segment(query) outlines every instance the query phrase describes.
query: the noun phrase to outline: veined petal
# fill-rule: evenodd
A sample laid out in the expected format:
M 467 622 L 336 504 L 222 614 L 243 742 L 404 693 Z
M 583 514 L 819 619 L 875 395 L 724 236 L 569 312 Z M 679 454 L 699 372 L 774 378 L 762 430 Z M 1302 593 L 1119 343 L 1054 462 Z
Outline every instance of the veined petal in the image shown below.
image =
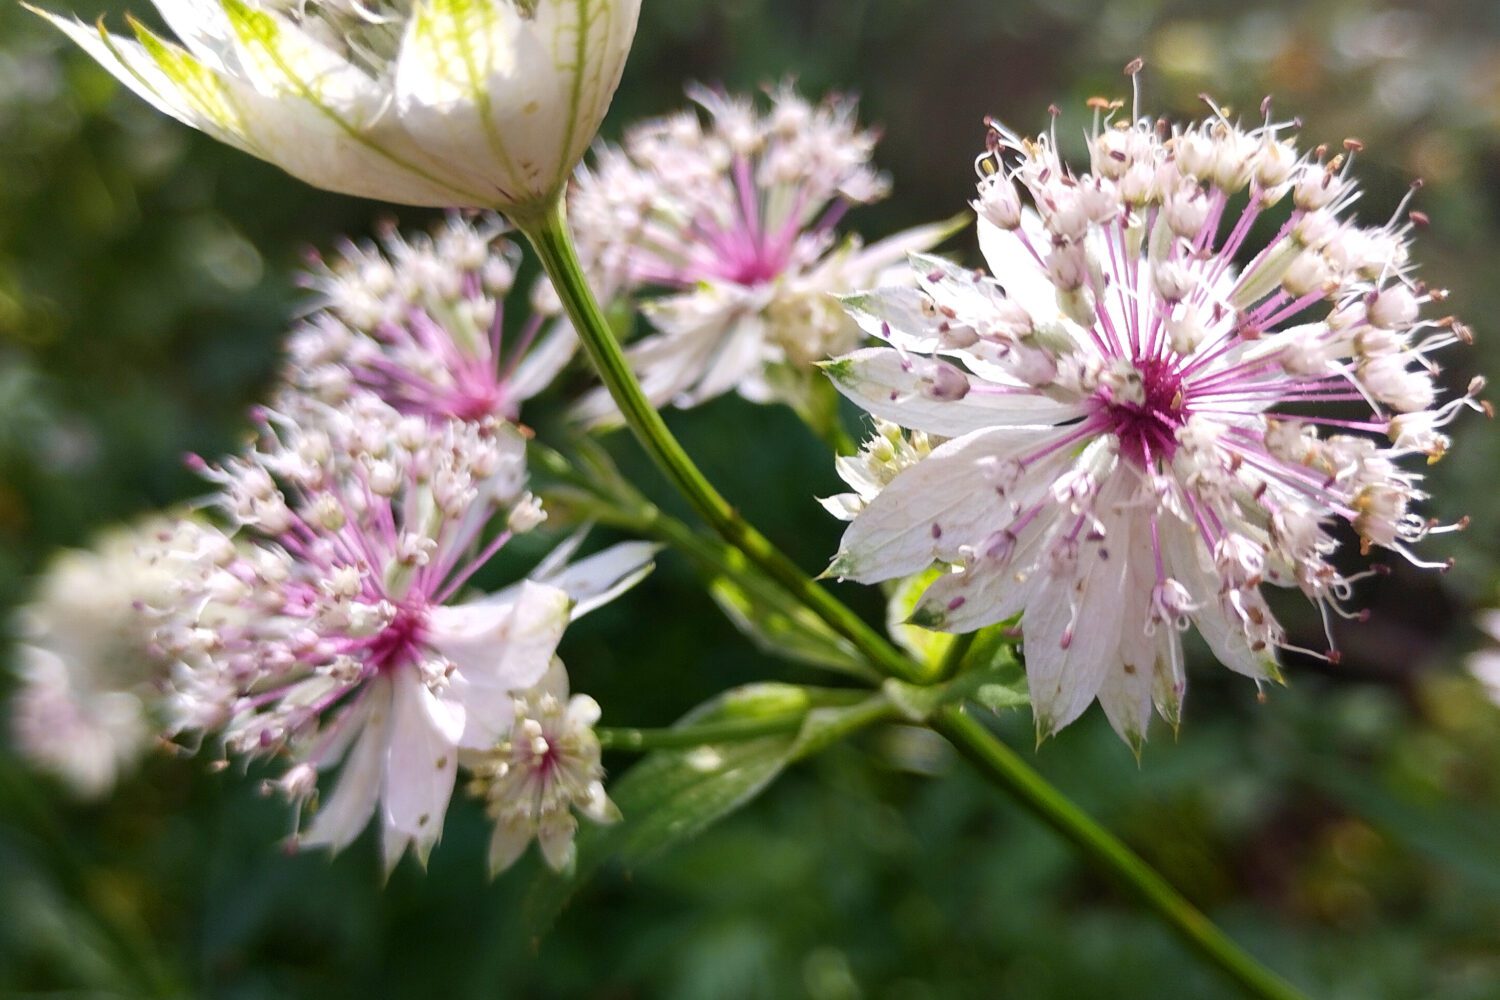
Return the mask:
M 824 369 L 841 393 L 871 414 L 908 428 L 953 438 L 972 431 L 1002 425 L 1021 425 L 1035 429 L 1083 416 L 1087 409 L 1079 404 L 1059 402 L 1027 387 L 1016 387 L 1012 393 L 990 383 L 981 384 L 959 398 L 935 398 L 929 389 L 934 362 L 890 348 L 865 348 L 825 364 Z
M 565 121 L 564 143 L 559 155 L 566 176 L 581 159 L 592 142 L 618 86 L 636 30 L 641 0 L 538 0 L 534 19 L 528 25 L 534 37 L 528 47 L 547 52 L 567 102 L 559 113 Z M 524 103 L 516 103 L 522 114 L 527 114 Z
M 494 183 L 493 207 L 535 207 L 559 191 L 591 140 L 617 83 L 635 26 L 639 0 L 541 0 L 529 17 L 514 5 L 478 0 L 425 0 L 414 10 L 397 62 L 395 77 L 397 109 L 410 131 L 433 156 L 477 165 Z
M 1120 598 L 1128 566 L 1125 556 L 1131 526 L 1127 517 L 1106 517 L 1106 534 L 1102 544 L 1085 546 L 1076 576 L 1054 577 L 1037 586 L 1022 618 L 1028 686 L 1040 735 L 1051 735 L 1075 720 L 1097 695 L 1109 673 L 1120 669 L 1122 626 L 1125 604 Z
M 1155 565 L 1148 528 L 1142 523 L 1132 531 L 1128 551 L 1118 554 L 1127 564 L 1125 584 L 1117 599 L 1122 605 L 1119 653 L 1115 664 L 1107 673 L 1098 693 L 1100 703 L 1113 729 L 1138 755 L 1145 740 L 1153 707 L 1153 686 L 1159 660 L 1169 655 L 1163 648 L 1165 643 L 1177 641 L 1177 634 L 1170 625 L 1163 625 L 1152 634 L 1147 628 L 1155 579 Z
M 220 0 L 152 0 L 161 17 L 192 54 L 205 64 L 221 72 L 235 72 L 239 67 L 233 29 Z
M 854 520 L 843 536 L 841 550 L 828 572 L 869 584 L 926 569 L 934 560 L 959 561 L 965 544 L 986 536 L 1011 519 L 1010 501 L 997 490 L 995 464 L 1031 450 L 1059 431 L 1055 428 L 998 427 L 973 432 L 939 447 L 926 458 L 897 475 Z
M 246 81 L 235 80 L 235 95 L 243 110 L 243 130 L 259 148 L 257 153 L 298 178 L 325 189 L 408 204 L 436 206 L 484 206 L 492 202 L 462 161 L 443 163 L 413 142 L 389 110 L 390 96 L 378 82 L 284 18 L 249 6 L 242 0 L 222 0 L 235 35 L 237 55 Z
M 385 769 L 384 807 L 387 830 L 412 841 L 423 863 L 441 834 L 445 813 L 456 778 L 459 736 L 464 727 L 464 707 L 434 694 L 413 669 L 402 669 L 393 673 L 392 715 Z
M 244 136 L 240 123 L 241 115 L 227 80 L 184 50 L 138 26 L 139 42 L 107 33 L 102 26 L 91 26 L 32 7 L 28 8 L 52 23 L 126 86 L 158 110 L 190 126 L 204 130 L 217 139 L 256 155 L 260 155 Z

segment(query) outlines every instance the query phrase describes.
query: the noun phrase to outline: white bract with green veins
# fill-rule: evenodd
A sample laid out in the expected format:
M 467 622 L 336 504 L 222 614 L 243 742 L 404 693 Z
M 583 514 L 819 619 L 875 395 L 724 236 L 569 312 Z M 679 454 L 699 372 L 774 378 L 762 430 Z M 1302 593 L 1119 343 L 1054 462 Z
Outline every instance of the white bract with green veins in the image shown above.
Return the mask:
M 403 204 L 492 208 L 527 217 L 550 207 L 591 141 L 611 101 L 635 32 L 640 0 L 371 0 L 155 0 L 156 7 L 182 43 L 163 38 L 132 19 L 133 39 L 39 10 L 131 89 L 166 114 L 324 189 Z

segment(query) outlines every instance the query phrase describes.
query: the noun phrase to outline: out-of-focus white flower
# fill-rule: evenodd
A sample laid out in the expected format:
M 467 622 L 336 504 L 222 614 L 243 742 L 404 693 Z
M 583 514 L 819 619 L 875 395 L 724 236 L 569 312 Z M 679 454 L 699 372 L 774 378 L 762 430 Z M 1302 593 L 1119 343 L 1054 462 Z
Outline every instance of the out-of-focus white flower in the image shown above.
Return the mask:
M 706 122 L 693 109 L 629 129 L 621 146 L 600 148 L 591 167 L 582 167 L 569 195 L 568 209 L 584 261 L 603 300 L 660 291 L 644 308 L 658 331 L 630 348 L 630 359 L 654 405 L 691 406 L 732 390 L 752 399 L 797 401 L 813 363 L 858 345 L 860 332 L 839 309 L 831 294 L 867 286 L 910 251 L 930 248 L 952 231 L 949 225 L 918 227 L 868 247 L 836 233 L 847 208 L 884 198 L 889 184 L 869 165 L 876 137 L 856 124 L 854 102 L 837 97 L 812 106 L 785 84 L 770 93 L 771 109 L 761 113 L 750 100 L 699 88 L 689 94 L 708 113 Z M 580 412 L 589 419 L 607 418 L 616 411 L 603 390 L 588 398 Z
M 170 543 L 175 532 L 168 521 L 149 521 L 135 527 L 114 529 L 101 537 L 93 549 L 67 551 L 56 557 L 40 580 L 32 601 L 17 613 L 19 686 L 12 705 L 14 733 L 18 750 L 33 763 L 58 775 L 80 797 L 98 797 L 108 792 L 153 743 L 155 726 L 150 707 L 167 665 L 151 653 L 149 630 L 137 611 L 139 605 L 161 601 L 172 591 L 173 579 L 154 561 L 153 549 Z
M 501 236 L 505 224 L 493 216 L 471 222 L 456 214 L 432 234 L 406 239 L 392 226 L 383 231 L 381 245 L 347 242 L 333 259 L 314 257 L 306 281 L 321 297 L 320 307 L 294 332 L 289 343 L 285 380 L 292 390 L 334 404 L 358 390 L 370 391 L 401 412 L 441 420 L 517 419 L 521 403 L 545 388 L 573 355 L 577 338 L 570 326 L 555 323 L 546 331 L 547 317 L 533 313 L 507 337 L 504 302 L 514 283 L 521 249 Z
M 601 716 L 598 704 L 589 695 L 569 695 L 568 677 L 560 660 L 556 660 L 537 686 L 516 696 L 512 729 L 507 737 L 486 753 L 466 757 L 465 763 L 474 773 L 471 791 L 485 800 L 488 814 L 495 823 L 488 856 L 492 876 L 509 868 L 535 838 L 548 865 L 559 871 L 569 868 L 575 857 L 576 811 L 595 822 L 607 824 L 619 820 L 620 813 L 604 792 L 600 743 L 592 728 Z
M 552 204 L 591 141 L 613 96 L 634 35 L 640 0 L 231 0 L 156 0 L 156 6 L 181 43 L 164 39 L 132 20 L 135 40 L 40 11 L 121 81 L 162 112 L 320 188 L 404 204 L 493 208 L 521 217 L 540 214 Z
M 219 730 L 230 753 L 286 757 L 292 762 L 275 786 L 300 805 L 315 800 L 321 772 L 343 762 L 336 786 L 298 837 L 301 843 L 341 849 L 379 812 L 386 864 L 394 865 L 410 845 L 423 861 L 440 835 L 462 748 L 487 749 L 510 733 L 515 694 L 542 679 L 577 598 L 613 594 L 613 581 L 634 578 L 643 560 L 612 563 L 610 582 L 585 566 L 548 569 L 551 584 L 527 580 L 489 598 L 451 603 L 468 579 L 515 534 L 537 525 L 543 514 L 525 485 L 524 442 L 512 426 L 495 421 L 436 423 L 402 414 L 363 393 L 306 426 L 265 411 L 261 441 L 244 455 L 203 473 L 221 486 L 219 507 L 239 531 L 235 539 L 204 526 L 162 555 L 178 587 L 154 609 L 156 646 L 176 663 L 169 702 L 175 731 Z M 633 550 L 649 561 L 649 546 Z
M 1363 230 L 1343 215 L 1356 193 L 1344 156 L 1298 156 L 1280 123 L 1247 130 L 1219 116 L 1167 133 L 1149 118 L 1095 125 L 1092 173 L 1075 173 L 1059 160 L 1050 136 L 1022 139 L 996 126 L 990 152 L 979 160 L 979 235 L 993 280 L 927 256 L 913 259 L 920 287 L 885 289 L 845 300 L 860 325 L 892 346 L 859 351 L 826 366 L 841 391 L 878 418 L 949 440 L 897 476 L 856 514 L 830 572 L 868 582 L 904 577 L 938 562 L 952 567 L 928 588 L 911 619 L 917 625 L 966 632 L 1021 614 L 1031 698 L 1043 736 L 1073 721 L 1097 696 L 1117 732 L 1135 748 L 1144 738 L 1153 705 L 1176 725 L 1184 688 L 1180 632 L 1194 624 L 1222 663 L 1259 681 L 1278 677 L 1274 651 L 1288 643 L 1261 594 L 1261 584 L 1299 587 L 1325 614 L 1345 614 L 1354 580 L 1332 564 L 1337 521 L 1359 534 L 1363 549 L 1385 547 L 1421 565 L 1408 545 L 1441 528 L 1412 512 L 1421 477 L 1396 463 L 1414 451 L 1439 457 L 1448 443 L 1437 431 L 1465 407 L 1479 409 L 1473 393 L 1433 409 L 1432 353 L 1465 337 L 1452 319 L 1421 319 L 1422 308 L 1442 295 L 1411 277 L 1402 212 L 1386 226 Z M 1283 200 L 1292 207 L 1272 239 L 1240 272 L 1234 264 L 1258 218 Z M 1327 403 L 1365 404 L 1364 418 L 1319 413 Z M 1237 195 L 1248 202 L 1236 219 L 1225 212 Z
M 1496 705 L 1500 707 L 1500 650 L 1488 648 L 1471 655 L 1467 662 L 1468 671 L 1482 684 L 1487 695 Z M 1481 614 L 1476 623 L 1496 642 L 1500 642 L 1500 611 L 1490 610 Z

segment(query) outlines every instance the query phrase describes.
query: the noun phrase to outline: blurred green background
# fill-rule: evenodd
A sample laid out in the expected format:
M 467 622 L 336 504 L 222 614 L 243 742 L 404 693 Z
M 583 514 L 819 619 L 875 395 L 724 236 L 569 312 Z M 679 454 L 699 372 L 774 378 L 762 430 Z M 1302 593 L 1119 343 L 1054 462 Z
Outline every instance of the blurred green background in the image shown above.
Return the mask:
M 105 803 L 80 804 L 0 750 L 0 996 L 272 997 L 921 998 L 1212 997 L 1228 990 L 1153 921 L 920 731 L 872 734 L 796 769 L 750 807 L 686 848 L 634 872 L 606 871 L 541 940 L 532 939 L 519 917 L 534 858 L 491 885 L 483 878 L 484 821 L 473 804 L 459 801 L 428 873 L 407 862 L 382 886 L 371 836 L 337 859 L 277 851 L 291 819 L 250 777 L 160 755 Z M 1461 424 L 1452 456 L 1430 471 L 1437 516 L 1474 515 L 1474 530 L 1427 549 L 1460 562 L 1446 577 L 1403 570 L 1361 591 L 1374 620 L 1340 629 L 1341 665 L 1293 664 L 1290 684 L 1259 703 L 1247 682 L 1198 663 L 1180 738 L 1159 728 L 1139 767 L 1096 711 L 1034 754 L 1039 769 L 1136 848 L 1258 956 L 1322 998 L 1500 998 L 1500 713 L 1462 671 L 1463 655 L 1483 642 L 1468 614 L 1493 600 L 1500 567 L 1495 502 L 1500 443 L 1478 418 Z M 1425 278 L 1452 289 L 1451 309 L 1476 327 L 1478 347 L 1448 357 L 1452 386 L 1496 365 L 1500 248 L 1500 5 L 1483 0 L 1400 6 L 1324 0 L 1287 3 L 1031 0 L 645 0 L 638 41 L 607 128 L 677 107 L 688 79 L 748 88 L 793 73 L 807 92 L 852 89 L 885 133 L 878 160 L 895 177 L 896 197 L 851 219 L 870 237 L 956 211 L 969 196 L 985 113 L 1036 131 L 1059 104 L 1064 138 L 1082 134 L 1085 96 L 1124 94 L 1123 63 L 1144 55 L 1146 105 L 1159 113 L 1197 114 L 1200 91 L 1252 113 L 1265 93 L 1305 122 L 1304 145 L 1360 137 L 1364 219 L 1383 222 L 1415 175 L 1428 182 L 1417 204 L 1433 221 L 1416 248 Z M 391 208 L 323 194 L 158 116 L 16 5 L 0 5 L 0 612 L 12 607 L 55 546 L 83 544 L 99 526 L 194 494 L 178 456 L 232 447 L 245 407 L 266 387 L 297 293 L 291 281 L 301 248 L 368 232 Z M 609 724 L 665 723 L 720 688 L 757 677 L 811 678 L 758 654 L 719 617 L 682 560 L 668 554 L 647 584 L 570 632 L 562 648 L 577 687 L 599 697 Z M 840 530 L 810 499 L 837 489 L 826 452 L 786 412 L 722 400 L 672 422 L 723 490 L 808 568 L 821 568 Z M 610 446 L 650 493 L 667 492 L 622 436 Z M 1030 752 L 1030 721 L 1021 714 L 1000 721 L 1006 739 Z M 403 225 L 424 226 L 430 215 L 401 210 Z M 1305 608 L 1293 629 L 1316 635 Z

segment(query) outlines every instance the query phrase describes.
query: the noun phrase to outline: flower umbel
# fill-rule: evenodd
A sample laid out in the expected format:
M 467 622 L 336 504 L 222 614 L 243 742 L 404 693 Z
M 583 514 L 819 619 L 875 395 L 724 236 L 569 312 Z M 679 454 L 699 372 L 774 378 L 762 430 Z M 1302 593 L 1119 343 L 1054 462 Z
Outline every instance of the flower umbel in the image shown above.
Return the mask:
M 545 317 L 534 313 L 507 339 L 503 304 L 514 283 L 521 250 L 500 236 L 504 225 L 493 216 L 473 222 L 454 214 L 432 234 L 406 239 L 392 226 L 383 231 L 381 245 L 346 243 L 332 260 L 314 257 L 306 283 L 322 296 L 321 306 L 290 338 L 285 378 L 292 390 L 335 404 L 359 390 L 370 391 L 400 411 L 440 420 L 517 419 L 521 403 L 545 388 L 575 352 L 576 336 L 564 323 L 544 332 Z
M 179 592 L 157 609 L 156 643 L 178 663 L 172 686 L 173 725 L 179 731 L 220 729 L 231 754 L 288 757 L 293 763 L 276 785 L 297 804 L 315 799 L 320 772 L 343 761 L 337 785 L 298 839 L 341 849 L 361 831 L 380 804 L 386 862 L 392 866 L 411 844 L 423 860 L 439 838 L 462 747 L 490 747 L 510 729 L 514 693 L 541 679 L 570 616 L 570 595 L 556 586 L 526 582 L 513 592 L 464 604 L 449 603 L 473 572 L 514 535 L 537 525 L 544 515 L 527 492 L 523 442 L 513 428 L 499 422 L 430 424 L 361 395 L 307 427 L 276 413 L 263 414 L 262 441 L 245 455 L 203 473 L 222 487 L 221 510 L 240 530 L 234 539 L 204 525 L 164 555 L 179 578 Z
M 160 14 L 181 40 L 177 45 L 132 20 L 135 40 L 39 11 L 125 84 L 159 110 L 320 188 L 405 204 L 491 208 L 526 217 L 546 211 L 589 145 L 617 86 L 636 26 L 640 0 L 310 0 L 155 0 Z
M 600 743 L 592 728 L 601 714 L 598 704 L 589 695 L 569 695 L 567 673 L 556 659 L 538 686 L 516 696 L 512 731 L 489 752 L 466 756 L 466 764 L 474 774 L 471 791 L 485 800 L 490 817 L 496 822 L 488 857 L 492 876 L 508 869 L 535 838 L 549 866 L 561 872 L 574 861 L 575 810 L 597 823 L 613 823 L 621 816 L 604 791 Z
M 1479 380 L 1462 399 L 1436 404 L 1434 351 L 1469 337 L 1461 323 L 1421 315 L 1444 296 L 1412 276 L 1405 205 L 1383 226 L 1364 229 L 1346 217 L 1357 192 L 1349 168 L 1357 143 L 1337 155 L 1298 153 L 1286 126 L 1270 119 L 1248 130 L 1216 111 L 1206 122 L 1169 129 L 1146 117 L 1116 122 L 1117 103 L 1097 102 L 1090 172 L 1075 172 L 1059 160 L 1052 137 L 1021 138 L 996 125 L 979 167 L 978 233 L 993 279 L 926 256 L 913 259 L 920 287 L 885 289 L 845 300 L 860 324 L 892 346 L 862 350 L 827 366 L 839 389 L 876 417 L 950 440 L 897 476 L 854 517 L 832 571 L 867 583 L 912 574 L 937 561 L 953 567 L 927 590 L 911 620 L 948 631 L 969 631 L 1021 614 L 1031 695 L 1041 735 L 1056 732 L 1098 698 L 1116 731 L 1134 747 L 1143 740 L 1153 706 L 1175 725 L 1185 684 L 1179 633 L 1194 624 L 1222 663 L 1259 681 L 1278 678 L 1274 652 L 1288 641 L 1261 594 L 1262 584 L 1299 588 L 1325 614 L 1347 615 L 1353 576 L 1332 563 L 1339 521 L 1359 535 L 1362 551 L 1387 548 L 1421 565 L 1409 545 L 1442 528 L 1412 512 L 1421 477 L 1397 463 L 1414 454 L 1437 460 L 1449 446 L 1441 428 L 1475 401 Z M 1258 218 L 1280 204 L 1290 207 L 1270 242 L 1252 254 L 1245 245 Z
M 734 389 L 749 398 L 797 401 L 811 363 L 857 346 L 861 335 L 829 295 L 868 285 L 911 250 L 927 249 L 948 234 L 947 226 L 918 227 L 864 249 L 855 238 L 840 239 L 837 229 L 849 207 L 884 198 L 889 184 L 870 164 L 876 137 L 856 123 L 854 102 L 835 97 L 813 106 L 785 84 L 770 92 L 771 110 L 761 113 L 751 101 L 700 88 L 690 92 L 708 119 L 691 110 L 631 128 L 620 147 L 601 148 L 592 167 L 582 167 L 569 196 L 569 216 L 603 299 L 660 291 L 645 308 L 657 330 L 628 352 L 653 404 L 691 406 Z M 584 414 L 596 419 L 614 412 L 602 391 L 584 404 Z

